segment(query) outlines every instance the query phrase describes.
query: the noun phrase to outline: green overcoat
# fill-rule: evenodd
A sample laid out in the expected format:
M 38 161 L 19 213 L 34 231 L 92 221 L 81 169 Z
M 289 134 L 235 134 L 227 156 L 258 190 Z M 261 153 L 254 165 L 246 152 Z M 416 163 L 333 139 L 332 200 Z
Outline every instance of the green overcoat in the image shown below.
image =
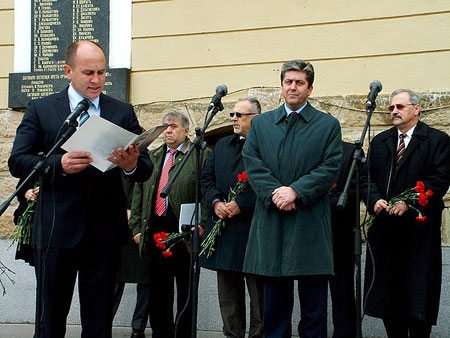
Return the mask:
M 151 177 L 145 183 L 136 183 L 134 188 L 131 211 L 130 224 L 133 236 L 141 232 L 141 236 L 139 245 L 141 253 L 143 245 L 147 240 L 153 245 L 153 239 L 144 237 L 147 233 L 146 229 L 152 225 L 149 223 L 155 196 L 155 192 L 159 179 L 166 150 L 165 144 L 150 152 L 150 157 L 154 167 Z M 194 151 L 187 161 L 168 193 L 168 197 L 171 208 L 178 219 L 180 215 L 181 204 L 188 203 L 193 203 L 195 198 L 196 155 Z M 176 171 L 183 159 L 189 151 L 193 144 L 188 138 L 181 150 L 176 156 L 174 163 L 169 172 L 169 182 Z M 207 148 L 202 151 L 201 164 L 202 169 L 212 149 Z M 207 214 L 207 208 L 202 203 L 202 208 L 201 213 L 202 217 L 201 224 L 205 226 Z M 170 229 L 171 233 L 179 230 L 177 229 Z
M 337 119 L 312 107 L 308 102 L 300 114 L 287 118 L 284 104 L 275 110 L 264 113 L 254 118 L 243 150 L 244 163 L 249 180 L 257 195 L 256 207 L 251 227 L 244 264 L 244 272 L 268 276 L 294 276 L 324 274 L 333 274 L 332 239 L 330 220 L 330 206 L 328 192 L 337 176 L 342 156 L 341 128 Z M 299 197 L 296 202 L 299 209 L 292 211 L 281 211 L 272 203 L 272 191 L 281 186 L 289 186 L 297 192 Z

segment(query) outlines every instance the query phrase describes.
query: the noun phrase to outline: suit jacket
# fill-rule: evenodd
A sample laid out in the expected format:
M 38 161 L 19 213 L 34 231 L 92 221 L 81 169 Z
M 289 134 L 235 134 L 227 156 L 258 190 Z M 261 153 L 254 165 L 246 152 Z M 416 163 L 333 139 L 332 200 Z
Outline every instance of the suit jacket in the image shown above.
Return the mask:
M 126 211 L 126 198 L 122 184 L 123 170 L 117 167 L 104 173 L 91 166 L 76 174 L 65 174 L 62 169 L 61 159 L 65 151 L 59 148 L 47 158 L 45 172 L 43 176 L 43 185 L 40 189 L 34 222 L 33 237 L 33 244 L 36 244 L 36 230 L 42 219 L 43 241 L 44 247 L 71 248 L 77 245 L 83 239 L 91 241 L 93 245 L 107 248 L 127 241 L 128 229 Z M 47 154 L 67 127 L 59 129 L 70 112 L 67 90 L 43 98 L 31 101 L 17 130 L 12 152 L 8 162 L 11 174 L 22 179 L 28 175 L 39 160 L 39 152 Z M 100 98 L 101 116 L 106 119 L 138 135 L 141 130 L 132 106 L 102 94 Z M 139 156 L 137 168 L 128 178 L 132 180 L 143 181 L 151 175 L 152 164 L 146 151 Z
M 410 142 L 396 171 L 394 163 L 396 152 L 398 135 L 396 126 L 377 135 L 370 144 L 368 162 L 370 182 L 369 199 L 367 203 L 369 212 L 373 212 L 374 203 L 381 198 L 388 201 L 407 189 L 416 187 L 416 181 L 423 181 L 427 189 L 431 189 L 434 193 L 425 207 L 414 204 L 427 218 L 425 222 L 417 222 L 414 218 L 418 215 L 411 210 L 401 216 L 390 216 L 385 211 L 381 211 L 368 233 L 368 241 L 372 254 L 366 258 L 365 281 L 366 300 L 365 313 L 377 317 L 401 313 L 408 314 L 411 318 L 435 324 L 437 319 L 440 295 L 442 261 L 441 254 L 441 239 L 440 232 L 443 206 L 443 197 L 449 188 L 450 178 L 450 137 L 445 133 L 430 127 L 422 122 L 418 122 Z M 365 191 L 361 197 L 367 196 Z
M 201 184 L 203 199 L 209 210 L 208 218 L 205 233 L 203 239 L 211 231 L 215 223 L 219 218 L 215 215 L 212 204 L 213 200 L 217 198 L 223 201 L 227 199 L 230 189 L 235 187 L 237 182 L 237 175 L 245 170 L 242 154 L 243 141 L 240 141 L 238 135 L 231 135 L 218 141 L 211 156 L 209 158 L 202 173 Z M 241 213 L 231 218 L 225 219 L 225 228 L 217 239 L 214 252 L 210 258 L 206 258 L 206 255 L 201 255 L 200 260 L 201 266 L 210 269 L 217 270 L 217 269 L 242 272 L 244 259 L 250 227 L 256 200 L 256 196 L 250 184 L 244 191 L 237 196 L 236 201 L 239 206 Z
M 347 142 L 342 142 L 343 148 L 343 154 L 342 161 L 336 181 L 336 187 L 330 190 L 331 216 L 331 220 L 333 236 L 333 247 L 334 259 L 347 259 L 354 260 L 354 254 L 355 228 L 360 225 L 356 215 L 358 207 L 356 200 L 356 182 L 355 171 L 351 180 L 347 195 L 346 203 L 343 209 L 339 209 L 337 205 L 342 194 L 352 165 L 354 152 L 356 148 L 355 144 Z M 363 155 L 365 153 L 361 150 Z
M 336 178 L 340 166 L 342 155 L 341 129 L 338 121 L 330 115 L 317 110 L 308 103 L 301 113 L 287 118 L 284 106 L 272 111 L 254 117 L 242 152 L 248 178 L 257 196 L 256 206 L 250 232 L 244 264 L 244 272 L 270 276 L 289 276 L 294 277 L 302 275 L 333 274 L 332 237 L 330 219 L 330 206 L 328 192 Z M 272 203 L 272 191 L 281 186 L 291 186 L 298 194 L 298 210 L 281 211 Z

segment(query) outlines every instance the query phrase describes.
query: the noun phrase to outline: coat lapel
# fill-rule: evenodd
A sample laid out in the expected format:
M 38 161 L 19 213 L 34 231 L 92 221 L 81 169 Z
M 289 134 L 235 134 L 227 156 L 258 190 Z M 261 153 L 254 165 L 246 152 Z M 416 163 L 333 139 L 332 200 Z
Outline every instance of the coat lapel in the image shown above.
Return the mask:
M 415 150 L 419 145 L 426 137 L 427 130 L 427 126 L 422 123 L 419 121 L 415 129 L 411 139 L 401 159 L 397 169 L 398 171 L 408 160 L 408 159 Z
M 57 99 L 53 101 L 54 109 L 55 109 L 57 113 L 58 123 L 62 124 L 65 120 L 70 114 L 71 110 L 67 93 L 68 87 L 66 89 L 56 94 L 55 98 Z

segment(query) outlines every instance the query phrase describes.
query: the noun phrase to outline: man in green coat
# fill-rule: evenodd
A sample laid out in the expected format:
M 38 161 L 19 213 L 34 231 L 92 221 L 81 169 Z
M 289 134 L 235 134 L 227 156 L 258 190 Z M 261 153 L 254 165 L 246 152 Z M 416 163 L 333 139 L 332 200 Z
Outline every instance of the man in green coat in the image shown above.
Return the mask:
M 338 121 L 330 115 L 314 109 L 307 101 L 313 90 L 314 70 L 311 64 L 302 60 L 295 60 L 284 63 L 281 72 L 281 91 L 286 103 L 276 109 L 254 117 L 243 151 L 243 155 L 249 181 L 257 196 L 257 200 L 249 237 L 244 265 L 245 272 L 264 276 L 264 318 L 267 338 L 282 338 L 291 337 L 294 281 L 297 279 L 301 312 L 300 337 L 326 338 L 327 334 L 327 297 L 328 279 L 333 273 L 332 236 L 330 220 L 330 206 L 328 192 L 337 176 L 342 156 L 341 128 Z
M 195 145 L 188 139 L 189 127 L 189 120 L 184 114 L 176 112 L 166 114 L 163 118 L 163 123 L 167 124 L 167 128 L 163 132 L 164 144 L 149 153 L 155 168 L 149 180 L 141 184 L 135 184 L 133 195 L 130 222 L 135 242 L 140 244 L 141 253 L 149 256 L 149 307 L 150 325 L 152 329 L 152 338 L 173 338 L 175 328 L 173 314 L 174 286 L 175 279 L 177 287 L 177 313 L 178 327 L 176 338 L 190 337 L 191 331 L 192 316 L 191 311 L 192 305 L 187 306 L 188 311 L 181 312 L 189 300 L 190 286 L 191 259 L 189 249 L 182 240 L 171 249 L 172 255 L 168 257 L 163 257 L 163 251 L 154 244 L 153 235 L 161 232 L 174 233 L 179 231 L 179 223 L 181 204 L 195 202 L 196 156 L 190 156 L 180 172 L 170 190 L 166 199 L 162 199 L 162 210 L 159 203 L 160 191 L 170 180 L 189 150 Z M 203 167 L 211 150 L 207 148 L 202 153 L 201 163 Z M 206 220 L 207 210 L 204 206 L 201 215 Z M 169 175 L 164 178 L 165 171 Z

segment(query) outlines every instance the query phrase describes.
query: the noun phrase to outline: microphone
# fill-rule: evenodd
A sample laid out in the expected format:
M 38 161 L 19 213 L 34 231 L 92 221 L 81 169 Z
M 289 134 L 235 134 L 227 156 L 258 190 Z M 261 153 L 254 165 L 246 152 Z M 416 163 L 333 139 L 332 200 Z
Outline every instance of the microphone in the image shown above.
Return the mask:
M 208 107 L 208 111 L 212 108 L 214 108 L 217 104 L 221 102 L 221 99 L 222 97 L 227 95 L 228 91 L 226 85 L 218 85 L 216 89 L 216 93 L 212 98 L 210 103 Z
M 83 112 L 87 111 L 90 105 L 90 102 L 86 99 L 85 98 L 81 101 L 80 101 L 74 109 L 72 113 L 67 117 L 63 124 L 63 126 L 66 125 L 72 125 L 76 120 Z
M 370 91 L 367 98 L 366 106 L 372 106 L 375 102 L 376 98 L 378 94 L 382 89 L 382 85 L 380 81 L 376 80 L 374 80 L 370 85 L 369 87 Z

